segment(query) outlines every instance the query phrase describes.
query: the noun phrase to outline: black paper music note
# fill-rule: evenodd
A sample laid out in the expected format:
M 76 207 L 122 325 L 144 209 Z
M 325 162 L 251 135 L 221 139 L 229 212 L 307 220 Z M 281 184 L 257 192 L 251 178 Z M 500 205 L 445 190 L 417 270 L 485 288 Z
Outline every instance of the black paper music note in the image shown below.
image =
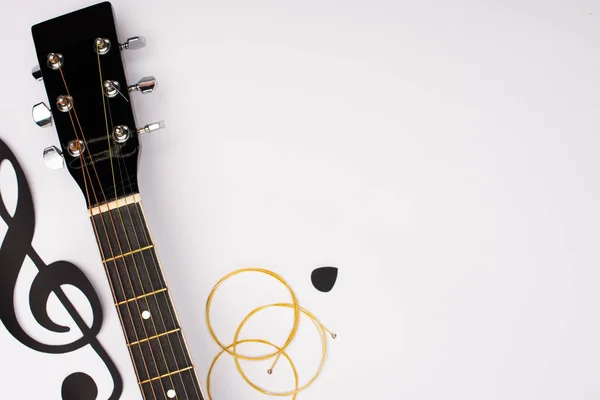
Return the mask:
M 18 186 L 18 196 L 16 210 L 12 216 L 4 203 L 0 198 L 0 216 L 9 227 L 0 247 L 0 319 L 13 337 L 31 349 L 45 353 L 60 354 L 71 352 L 88 345 L 94 349 L 107 368 L 113 380 L 113 391 L 108 400 L 120 399 L 123 388 L 122 379 L 114 363 L 97 338 L 103 322 L 103 313 L 99 298 L 91 283 L 78 267 L 68 261 L 56 261 L 47 265 L 40 257 L 31 244 L 35 229 L 35 216 L 30 189 L 25 175 L 14 154 L 4 142 L 0 139 L 0 164 L 4 161 L 8 161 L 14 169 Z M 29 293 L 29 302 L 32 315 L 39 324 L 50 331 L 60 333 L 68 332 L 70 328 L 56 323 L 48 316 L 47 305 L 50 295 L 54 293 L 71 316 L 82 333 L 81 337 L 70 343 L 58 345 L 45 344 L 31 337 L 19 324 L 14 307 L 14 293 L 18 275 L 27 256 L 30 258 L 39 271 L 33 281 Z M 75 372 L 64 379 L 61 390 L 63 400 L 96 400 L 98 392 L 97 386 L 89 375 L 81 372 Z M 60 285 L 72 285 L 81 291 L 90 303 L 93 317 L 91 326 L 88 326 L 63 291 Z

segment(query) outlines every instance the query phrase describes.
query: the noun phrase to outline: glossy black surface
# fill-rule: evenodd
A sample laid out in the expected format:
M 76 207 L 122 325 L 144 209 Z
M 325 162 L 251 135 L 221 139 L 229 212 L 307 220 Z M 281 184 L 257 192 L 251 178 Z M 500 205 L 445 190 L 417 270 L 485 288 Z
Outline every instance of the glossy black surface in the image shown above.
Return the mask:
M 81 160 L 70 155 L 67 150 L 69 141 L 76 138 L 75 126 L 79 139 L 85 138 L 87 147 L 84 153 L 84 163 L 89 169 L 92 187 L 88 188 L 90 195 L 87 203 L 90 207 L 138 192 L 137 177 L 137 162 L 139 150 L 139 142 L 135 131 L 136 127 L 127 89 L 127 84 L 111 4 L 104 2 L 99 4 L 34 25 L 32 31 L 37 55 L 60 143 L 68 169 L 85 196 L 86 192 Z M 99 63 L 103 80 L 111 79 L 119 82 L 122 94 L 112 98 L 105 97 L 106 108 L 103 101 Z M 112 130 L 115 125 L 127 125 L 132 131 L 132 136 L 125 144 L 117 144 L 112 139 Z M 67 87 L 74 101 L 74 110 L 70 113 L 59 111 L 55 102 L 58 96 L 67 94 Z M 62 69 L 64 82 L 60 71 L 51 69 L 47 64 L 47 55 L 52 52 L 62 54 L 64 58 Z M 98 56 L 95 47 L 95 38 L 105 38 L 111 41 L 111 49 L 107 54 Z

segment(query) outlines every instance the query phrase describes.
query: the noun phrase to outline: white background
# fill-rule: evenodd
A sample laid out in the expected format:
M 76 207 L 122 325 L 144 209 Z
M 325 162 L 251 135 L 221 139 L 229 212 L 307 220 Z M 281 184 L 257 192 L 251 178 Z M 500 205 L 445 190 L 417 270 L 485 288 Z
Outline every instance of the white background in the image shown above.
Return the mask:
M 597 399 L 600 395 L 600 321 L 599 268 L 600 215 L 598 110 L 600 87 L 600 10 L 596 2 L 580 0 L 427 1 L 147 1 L 113 1 L 121 36 L 146 35 L 148 48 L 124 55 L 130 83 L 143 75 L 155 74 L 161 83 L 155 95 L 134 98 L 138 125 L 164 118 L 168 129 L 143 137 L 140 184 L 146 212 L 202 382 L 217 348 L 207 333 L 203 305 L 214 282 L 231 270 L 250 266 L 267 268 L 284 275 L 306 307 L 340 335 L 332 346 L 324 374 L 299 399 Z M 28 75 L 35 60 L 30 25 L 93 3 L 80 0 L 3 1 L 0 19 L 2 54 L 0 137 L 17 153 L 32 186 L 37 218 L 34 246 L 47 263 L 64 258 L 80 266 L 95 284 L 107 314 L 101 337 L 125 378 L 124 400 L 140 398 L 81 194 L 67 172 L 46 170 L 41 159 L 42 148 L 58 142 L 53 128 L 41 130 L 31 122 L 31 105 L 46 99 L 43 86 Z M 82 370 L 98 380 L 102 400 L 112 391 L 108 377 L 91 349 L 64 355 L 47 355 L 28 350 L 0 327 L 2 398 L 59 399 L 61 379 Z M 287 301 L 286 293 L 265 277 L 240 276 L 220 293 L 214 305 L 215 324 L 224 341 L 231 340 L 235 326 L 252 307 L 270 301 Z M 214 399 L 263 399 L 240 379 L 230 359 L 223 359 L 214 372 Z M 307 320 L 291 352 L 304 380 L 310 376 L 319 354 L 318 341 Z M 263 314 L 247 332 L 280 341 L 290 324 L 290 313 L 275 311 Z M 331 293 L 321 294 L 310 285 L 310 271 L 325 264 L 340 267 L 339 281 Z M 292 381 L 284 363 L 272 378 L 264 375 L 264 366 L 247 366 L 262 384 L 283 389 Z M 27 319 L 28 310 L 20 299 L 20 316 L 40 340 L 60 342 Z M 56 321 L 72 324 L 57 302 L 49 304 Z M 35 269 L 25 266 L 19 282 L 26 291 Z M 1 176 L 3 196 L 10 192 L 11 176 L 4 171 Z

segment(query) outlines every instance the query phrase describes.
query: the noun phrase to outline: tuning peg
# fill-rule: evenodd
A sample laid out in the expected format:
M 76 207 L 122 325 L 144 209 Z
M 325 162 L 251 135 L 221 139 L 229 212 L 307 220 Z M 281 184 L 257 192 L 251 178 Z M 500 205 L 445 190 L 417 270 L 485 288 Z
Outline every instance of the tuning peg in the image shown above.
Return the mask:
M 51 146 L 44 149 L 43 154 L 43 160 L 47 167 L 53 170 L 58 170 L 64 168 L 65 165 L 63 153 L 55 146 Z
M 38 66 L 40 65 L 35 65 L 32 69 L 31 73 L 34 78 L 38 81 L 40 81 L 43 79 L 40 67 Z
M 44 128 L 52 125 L 52 115 L 50 110 L 43 101 L 34 105 L 32 109 L 32 116 L 35 123 L 39 126 Z
M 128 87 L 128 92 L 138 91 L 144 94 L 152 93 L 155 89 L 157 85 L 157 82 L 154 76 L 148 76 L 140 79 L 137 84 L 132 85 Z
M 158 122 L 152 123 L 145 126 L 137 129 L 137 133 L 140 135 L 144 133 L 149 133 L 153 131 L 155 131 L 159 129 L 165 128 L 165 124 L 163 120 Z
M 135 50 L 140 49 L 146 46 L 146 39 L 142 36 L 134 36 L 136 37 L 131 37 L 127 39 L 124 43 L 120 44 L 119 46 L 121 50 Z

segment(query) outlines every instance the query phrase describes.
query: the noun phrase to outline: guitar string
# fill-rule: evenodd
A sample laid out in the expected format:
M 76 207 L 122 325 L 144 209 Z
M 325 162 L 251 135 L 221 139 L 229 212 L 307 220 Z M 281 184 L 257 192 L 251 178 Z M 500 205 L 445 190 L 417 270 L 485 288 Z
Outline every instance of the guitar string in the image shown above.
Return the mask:
M 300 318 L 301 314 L 298 300 L 294 292 L 288 283 L 279 275 L 272 271 L 260 268 L 245 268 L 231 272 L 219 280 L 210 293 L 207 299 L 205 311 L 205 316 L 207 327 L 212 338 L 224 351 L 237 358 L 250 361 L 257 361 L 269 359 L 283 352 L 292 342 L 299 328 Z M 212 326 L 210 318 L 210 308 L 215 294 L 220 285 L 232 277 L 242 273 L 249 273 L 247 272 L 261 273 L 272 277 L 282 283 L 286 288 L 291 296 L 294 307 L 294 322 L 292 328 L 284 345 L 276 352 L 261 356 L 252 357 L 240 354 L 236 350 L 236 337 L 231 350 L 219 340 Z
M 179 325 L 180 330 L 180 334 L 176 335 L 183 355 L 186 366 L 192 365 L 192 369 L 183 372 L 189 372 L 191 377 L 196 395 L 200 398 L 202 398 L 198 391 L 199 380 L 198 379 L 195 372 L 195 367 L 191 355 L 188 361 L 188 348 L 182 342 L 182 338 L 184 335 L 180 323 L 173 315 L 173 311 L 169 305 L 168 308 L 168 312 L 174 326 Z M 125 181 L 122 174 L 121 163 L 123 166 L 128 177 L 129 175 L 126 164 L 122 159 L 118 158 L 118 162 L 117 167 L 119 171 L 124 193 L 125 193 Z M 158 267 L 155 258 L 159 258 L 155 250 L 154 254 L 151 258 L 157 276 L 161 276 L 166 285 L 166 279 Z M 166 330 L 166 323 L 160 306 L 158 300 L 158 294 L 154 297 L 162 322 Z M 177 368 L 179 368 L 170 335 L 167 335 L 167 339 Z M 114 126 L 110 104 L 110 100 L 106 101 L 111 128 Z M 127 212 L 131 221 L 133 221 L 127 197 L 125 197 L 125 203 Z M 135 237 L 138 243 L 138 247 L 141 248 L 140 240 L 135 225 L 132 226 Z M 139 218 L 140 222 L 145 222 L 140 213 L 141 204 L 135 207 Z M 188 396 L 186 385 L 184 383 L 182 374 L 180 372 L 179 376 L 186 396 Z M 147 243 L 152 243 L 145 229 L 142 228 L 143 235 Z M 170 294 L 165 292 L 164 295 L 166 300 L 172 304 L 173 304 Z M 151 279 L 149 279 L 151 289 L 151 293 L 155 291 L 155 289 Z M 126 102 L 130 102 L 117 88 L 116 89 Z M 144 265 L 150 278 L 150 272 L 144 260 Z M 168 365 L 165 358 L 165 362 L 168 369 Z M 147 303 L 149 299 L 145 298 Z M 118 203 L 118 195 L 117 198 L 117 205 Z
M 275 303 L 258 307 L 246 315 L 236 330 L 232 344 L 225 347 L 221 345 L 222 349 L 213 360 L 207 376 L 207 384 L 208 400 L 212 400 L 212 396 L 210 392 L 210 383 L 212 371 L 216 363 L 223 353 L 227 352 L 233 356 L 237 369 L 244 381 L 256 390 L 266 395 L 283 397 L 293 395 L 294 400 L 297 394 L 305 390 L 313 384 L 320 375 L 323 369 L 327 356 L 327 333 L 335 340 L 338 336 L 323 325 L 312 313 L 300 306 L 294 301 L 294 303 Z M 249 358 L 236 353 L 236 347 L 240 344 L 246 342 L 246 340 L 239 340 L 239 336 L 245 325 L 253 316 L 262 311 L 272 307 L 283 307 L 298 310 L 312 320 L 319 332 L 321 340 L 321 360 L 317 371 L 309 381 L 300 388 L 296 377 L 296 387 L 294 391 L 280 392 L 272 392 L 260 387 L 250 380 L 241 367 L 239 360 Z M 210 332 L 214 332 L 213 331 L 209 316 L 213 296 L 222 283 L 234 276 L 247 272 L 257 272 L 266 274 L 276 279 L 288 289 L 292 293 L 291 289 L 285 280 L 280 276 L 272 271 L 253 268 L 246 268 L 234 271 L 223 278 L 213 287 L 206 304 L 207 324 Z M 271 354 L 276 357 L 271 367 L 267 372 L 271 375 L 282 354 L 287 359 L 295 372 L 294 364 L 285 351 L 286 346 L 278 347 L 267 341 L 260 342 L 276 348 L 278 352 Z M 293 327 L 292 332 L 292 339 L 296 337 L 297 329 Z M 216 343 L 220 345 L 219 339 L 213 337 Z M 255 357 L 255 361 L 265 359 L 261 357 Z M 248 342 L 255 342 L 260 339 L 253 339 Z
M 268 341 L 261 339 L 246 339 L 238 341 L 237 344 L 252 343 L 258 343 L 268 345 L 278 350 L 288 361 L 291 367 L 294 374 L 296 389 L 299 385 L 299 378 L 297 370 L 295 365 L 291 358 L 284 349 Z M 214 357 L 207 374 L 207 380 L 206 384 L 207 390 L 207 400 L 212 400 L 211 387 L 211 378 L 213 370 L 221 356 L 225 353 L 227 349 L 231 349 L 236 343 L 232 343 L 232 344 L 223 349 Z M 291 400 L 296 400 L 298 393 L 295 393 Z
M 101 65 L 99 48 L 97 47 L 96 51 L 97 55 L 98 68 L 100 83 L 100 93 L 103 105 L 110 162 L 113 181 L 115 199 L 118 201 L 117 195 L 116 180 L 114 171 L 112 147 L 106 112 L 106 104 Z M 117 232 L 116 226 L 108 200 L 105 195 L 104 190 L 101 188 L 103 195 L 113 227 L 114 234 L 121 254 L 125 254 L 122 248 L 121 241 Z M 131 277 L 126 255 L 122 259 L 132 291 L 134 297 L 136 297 L 135 286 Z M 158 363 L 155 356 L 151 341 L 147 343 L 158 376 L 161 376 Z M 119 217 L 130 251 L 133 250 L 127 236 L 127 232 L 117 203 L 115 208 Z M 134 254 L 132 257 L 134 268 L 140 282 L 140 287 L 143 295 L 146 294 L 143 283 L 141 279 Z M 149 336 L 146 326 L 141 318 L 140 322 L 147 338 L 151 337 Z M 139 317 L 143 314 L 138 302 L 134 301 Z M 162 379 L 158 379 L 163 393 L 166 394 L 166 390 Z M 159 338 L 157 338 L 159 347 L 164 358 L 164 353 Z M 138 343 L 139 348 L 141 353 L 143 353 L 143 343 Z M 142 381 L 138 381 L 142 392 L 144 390 Z M 95 168 L 96 177 L 100 184 L 100 179 Z M 151 386 L 154 392 L 153 381 L 150 381 Z M 155 333 L 158 334 L 155 325 L 154 327 Z M 115 259 L 115 266 L 118 264 Z M 167 365 L 168 374 L 170 372 Z M 148 373 L 148 378 L 151 378 Z M 169 374 L 169 379 L 172 380 Z
M 142 248 L 140 238 L 132 216 L 127 197 L 125 197 L 125 207 L 124 207 L 129 215 L 129 218 L 132 224 L 132 228 L 137 245 L 137 248 Z M 123 194 L 125 194 L 125 180 L 123 176 L 123 169 L 125 169 L 127 178 L 129 175 L 125 161 L 118 157 L 116 166 L 119 171 L 120 178 L 122 183 Z M 162 310 L 158 300 L 157 295 L 151 297 L 153 297 L 155 301 L 156 307 L 159 313 L 160 320 L 165 329 L 165 332 L 168 331 L 165 319 L 163 316 Z M 166 335 L 166 336 L 176 369 L 180 369 L 178 365 L 177 359 L 171 339 L 170 335 Z M 147 273 L 150 286 L 150 293 L 154 293 L 156 289 L 153 283 L 150 275 L 150 271 L 145 260 L 142 255 L 143 264 L 142 264 L 145 268 Z M 107 108 L 111 129 L 114 128 L 110 103 L 110 99 L 107 103 Z M 161 350 L 167 371 L 167 373 L 171 373 L 167 360 L 162 347 Z M 182 373 L 178 374 L 183 388 L 187 398 L 188 397 L 186 385 L 184 384 Z M 147 237 L 145 230 L 142 225 L 142 231 L 146 239 L 146 243 L 150 244 L 151 242 Z M 150 310 L 149 300 L 148 297 L 144 297 L 144 299 L 149 310 Z M 138 273 L 139 281 L 143 291 L 143 284 L 141 278 Z M 175 387 L 171 374 L 169 378 L 174 389 Z M 177 327 L 176 321 L 172 319 L 173 325 Z M 152 320 L 155 331 L 158 332 L 154 323 L 153 318 Z M 118 200 L 118 195 L 115 188 L 115 196 Z M 121 213 L 121 208 L 118 208 L 119 215 Z M 127 240 L 129 244 L 129 239 L 126 232 Z M 152 261 L 154 262 L 154 256 L 151 256 Z M 168 303 L 167 308 L 171 311 Z M 158 337 L 159 345 L 161 345 L 160 340 Z M 123 219 L 121 215 L 121 220 L 123 224 Z M 117 207 L 119 207 L 118 202 L 117 199 Z M 161 276 L 159 273 L 157 276 Z
M 145 339 L 140 340 L 137 333 L 137 329 L 134 322 L 132 318 L 133 314 L 131 310 L 130 302 L 127 302 L 127 310 L 128 308 L 131 324 L 133 329 L 136 334 L 135 338 L 135 342 L 140 346 L 139 349 L 144 365 L 148 379 L 153 378 L 150 373 L 147 362 L 145 359 L 144 351 L 142 347 L 140 342 Z M 154 387 L 155 382 L 153 381 L 149 381 L 152 395 L 156 400 L 156 396 L 157 388 Z M 138 377 L 138 385 L 140 385 L 140 390 L 144 396 L 145 394 L 142 384 L 141 386 L 142 379 Z M 132 351 L 132 346 L 127 345 L 128 349 L 130 349 L 130 353 L 133 361 L 134 359 Z M 160 393 L 165 393 L 164 387 L 160 381 L 162 389 L 162 391 L 159 387 L 158 392 Z M 151 350 L 151 355 L 153 359 L 154 364 L 157 365 L 156 361 Z M 118 268 L 116 264 L 116 259 L 115 264 L 118 276 L 119 275 Z M 116 304 L 117 309 L 120 309 L 120 305 Z M 126 298 L 126 294 L 123 289 L 124 298 Z M 146 331 L 146 337 L 150 337 Z M 91 175 L 89 175 L 89 179 L 91 180 Z M 124 330 L 126 328 L 124 324 L 123 326 Z M 125 263 L 124 267 L 127 268 L 127 266 Z M 140 310 L 138 306 L 138 314 Z M 101 214 L 100 216 L 102 220 L 103 219 Z M 135 360 L 134 364 L 135 367 Z M 105 226 L 103 222 L 104 227 Z
M 164 316 L 161 307 L 159 306 L 158 297 L 158 292 L 156 295 L 152 296 L 154 299 L 161 319 L 166 330 L 166 324 Z M 186 364 L 186 367 L 192 365 L 193 367 L 193 363 L 190 363 L 186 354 L 187 353 L 186 349 L 182 345 L 180 336 L 176 335 L 179 340 L 180 349 L 181 349 L 184 356 L 184 360 Z M 169 303 L 166 291 L 164 291 L 166 301 L 167 299 L 167 308 L 170 315 L 173 326 L 178 326 L 181 330 L 181 323 L 178 324 L 172 316 L 172 312 Z M 175 354 L 174 348 L 171 339 L 171 335 L 167 335 L 167 338 L 175 364 L 179 370 L 177 358 Z M 143 226 L 144 222 L 142 219 L 139 219 L 144 237 L 146 243 L 152 243 L 149 239 Z M 180 372 L 179 377 L 187 399 L 189 396 L 182 374 Z M 130 208 L 130 206 L 127 202 L 127 197 L 125 200 L 125 209 L 126 209 L 130 219 L 133 224 L 133 217 Z M 149 278 L 151 293 L 156 290 L 150 278 L 150 272 L 147 265 L 145 265 Z M 155 268 L 157 275 L 155 276 L 162 276 L 163 281 L 166 286 L 166 281 L 163 274 Z M 156 265 L 155 261 L 156 251 L 154 248 L 154 251 L 151 255 L 152 263 Z M 142 247 L 141 246 L 140 240 L 136 232 L 136 239 L 138 243 L 138 247 Z M 119 168 L 124 189 L 124 182 L 122 174 L 123 169 Z M 134 202 L 133 204 L 137 211 L 139 216 L 139 207 Z M 120 160 L 125 168 L 126 170 L 126 165 L 124 161 Z M 188 370 L 192 375 L 192 379 L 194 374 L 193 370 Z M 195 394 L 199 395 L 198 394 L 197 389 Z M 178 331 L 182 334 L 182 330 Z M 195 382 L 194 385 L 195 388 Z
M 192 365 L 194 367 L 192 370 L 188 370 L 192 379 L 194 390 L 198 398 L 204 398 L 201 394 L 202 390 L 199 386 L 199 380 L 196 374 L 193 360 L 189 352 L 187 344 L 184 344 L 185 338 L 181 340 L 184 335 L 182 330 L 180 335 L 177 336 L 178 341 L 183 353 L 185 361 L 188 365 Z M 157 276 L 162 276 L 163 280 L 166 284 L 166 279 L 163 274 L 161 268 L 159 268 L 159 262 L 157 262 L 158 256 L 156 250 L 154 253 L 155 257 L 152 257 L 152 263 Z M 181 323 L 175 318 L 173 310 L 168 306 L 168 312 L 173 324 L 178 324 L 181 328 Z M 139 221 L 144 224 L 145 218 L 142 214 L 141 207 L 135 207 Z M 147 243 L 153 242 L 144 228 L 142 230 L 144 238 Z M 170 300 L 170 304 L 174 304 L 169 293 L 165 292 L 164 295 L 166 300 Z M 123 161 L 123 165 L 127 176 L 129 176 L 127 166 Z M 184 384 L 184 388 L 187 396 L 187 390 Z M 130 212 L 129 208 L 127 207 L 128 212 Z
M 108 266 L 108 262 L 104 261 L 106 258 L 103 251 L 99 233 L 93 214 L 90 219 L 91 219 L 94 230 L 99 246 L 107 275 L 110 282 L 110 274 Z M 109 230 L 107 228 L 105 220 L 102 214 L 100 214 L 100 218 L 104 231 L 108 245 L 111 254 L 111 258 L 115 258 L 115 254 L 108 234 Z M 76 108 L 73 101 L 72 109 L 84 143 L 86 148 L 89 148 L 82 126 L 79 120 Z M 128 302 L 127 307 L 129 315 L 129 319 L 131 323 L 136 341 L 138 343 L 140 337 L 133 319 L 133 315 L 130 304 Z M 85 162 L 82 165 L 82 171 L 88 174 L 90 184 L 96 203 L 98 203 L 98 197 L 94 185 L 91 184 L 92 180 L 91 175 L 88 169 L 84 168 Z M 115 270 L 123 295 L 126 296 L 126 293 L 121 275 L 117 266 L 117 262 L 115 260 Z M 150 379 L 150 374 L 148 369 L 148 365 L 143 351 L 140 347 L 140 353 L 146 374 Z M 142 382 L 133 354 L 133 349 L 129 346 L 130 353 L 136 372 L 138 382 Z M 59 70 L 68 96 L 71 97 L 70 92 L 61 67 Z M 91 152 L 88 149 L 90 162 L 98 178 L 98 175 Z M 156 391 L 152 382 L 151 381 L 152 394 L 155 400 L 156 400 Z M 118 301 L 116 294 L 112 292 L 116 303 Z M 125 328 L 124 318 L 121 318 L 122 326 Z M 120 316 L 121 314 L 120 307 L 116 307 Z M 76 128 L 75 130 L 76 138 L 79 141 Z M 140 385 L 143 396 L 145 396 L 143 389 Z M 83 155 L 85 161 L 85 152 L 81 152 Z M 112 216 L 109 210 L 109 215 L 112 221 Z M 103 196 L 104 192 L 100 185 Z M 127 274 L 129 274 L 127 267 L 126 269 Z M 105 201 L 106 203 L 106 196 L 104 196 Z M 113 222 L 113 229 L 114 227 L 114 220 Z M 90 201 L 88 204 L 92 204 Z
M 301 387 L 296 386 L 296 390 L 284 392 L 272 392 L 262 388 L 251 381 L 244 372 L 240 364 L 238 357 L 233 357 L 238 371 L 242 377 L 248 384 L 261 393 L 273 396 L 288 396 L 297 394 L 305 390 L 313 384 L 322 372 L 325 364 L 328 352 L 327 345 L 327 332 L 334 339 L 338 338 L 336 334 L 332 332 L 319 321 L 314 314 L 300 306 L 300 311 L 305 315 L 312 320 L 319 332 L 321 341 L 321 359 L 317 371 L 309 381 Z M 238 327 L 235 334 L 233 345 L 239 343 L 238 338 L 245 325 L 253 316 L 262 311 L 269 308 L 275 307 L 294 308 L 294 305 L 290 303 L 276 303 L 265 305 L 258 307 L 249 313 L 243 320 Z M 267 372 L 272 375 L 273 370 L 278 362 L 282 353 L 278 353 L 271 367 Z
M 73 120 L 73 116 L 71 114 L 71 109 L 68 113 L 70 119 L 77 142 L 79 143 L 79 136 Z M 88 203 L 91 205 L 87 179 L 84 172 L 83 179 L 84 177 L 84 184 Z M 131 357 L 135 368 L 136 376 L 139 382 L 139 372 L 131 348 L 128 348 Z M 62 68 L 62 66 L 59 70 L 63 82 L 68 96 L 71 97 Z M 100 240 L 97 226 L 94 219 L 90 217 L 94 231 L 94 233 L 100 245 Z M 112 280 L 108 279 L 111 292 L 116 301 L 117 297 Z M 85 161 L 83 156 L 83 152 L 80 152 L 80 160 L 82 167 L 82 171 L 86 171 Z M 118 315 L 122 325 L 125 326 L 123 317 L 120 309 L 117 309 Z M 83 131 L 79 122 L 74 104 L 73 105 L 73 113 L 74 113 L 82 133 L 83 135 Z M 102 260 L 106 259 L 102 245 L 99 246 Z M 103 262 L 107 276 L 110 276 L 107 263 L 103 261 Z M 122 292 L 125 293 L 118 271 L 117 272 L 118 277 Z M 92 190 L 94 190 L 94 197 L 95 195 L 95 190 L 92 184 Z M 113 257 L 114 255 L 111 247 L 110 249 Z M 146 399 L 145 393 L 143 395 L 144 400 Z M 91 178 L 90 183 L 91 185 Z M 110 241 L 109 246 L 110 248 Z
M 135 335 L 135 342 L 139 343 L 142 340 L 139 335 L 134 321 L 133 320 L 133 311 L 132 313 L 130 302 L 127 302 L 127 310 L 129 315 L 129 319 Z M 150 372 L 148 368 L 148 364 L 146 360 L 146 355 L 145 355 L 140 343 L 139 351 L 144 365 L 144 369 L 148 378 L 151 378 Z M 156 393 L 157 389 L 154 386 L 154 382 L 150 382 L 151 392 L 155 400 L 157 399 Z M 132 346 L 127 345 L 126 347 L 130 350 L 130 354 L 133 361 L 135 369 L 137 368 L 133 354 Z M 113 260 L 115 264 L 115 270 L 118 277 L 121 282 L 121 274 L 117 265 L 116 260 Z M 99 214 L 103 226 L 106 232 L 108 232 L 102 214 Z M 124 332 L 126 340 L 128 338 L 125 324 L 123 324 Z M 110 248 L 112 248 L 110 241 L 107 233 L 107 242 Z M 140 390 L 144 396 L 146 395 L 141 384 L 140 386 Z M 86 169 L 90 182 L 92 179 L 90 172 Z M 138 385 L 143 381 L 137 373 L 135 374 L 138 375 Z M 126 291 L 122 288 L 123 297 L 126 298 Z M 156 361 L 154 359 L 153 353 L 151 352 L 152 357 L 155 365 L 156 365 Z M 120 305 L 116 305 L 117 310 L 120 310 Z M 159 387 L 158 392 L 164 392 L 164 389 L 161 391 Z M 115 303 L 118 303 L 118 298 L 117 300 L 115 296 Z M 124 267 L 127 269 L 127 265 L 125 263 Z M 146 331 L 146 337 L 149 337 Z M 96 202 L 98 202 L 96 195 Z M 139 306 L 138 308 L 138 315 L 139 313 Z M 101 244 L 99 240 L 99 242 L 101 248 Z M 111 249 L 111 253 L 113 253 Z M 132 288 L 133 291 L 133 285 Z
M 106 127 L 107 139 L 109 150 L 109 155 L 111 163 L 111 172 L 113 180 L 113 185 L 116 202 L 115 208 L 118 214 L 127 244 L 131 250 L 133 250 L 120 208 L 113 160 L 112 142 L 110 136 L 110 132 L 107 115 L 107 102 L 110 113 L 110 102 L 106 100 L 102 76 L 102 70 L 99 51 L 97 51 L 97 56 L 102 98 L 104 109 L 104 114 Z M 136 274 L 138 278 L 144 301 L 148 310 L 151 310 L 148 297 L 144 296 L 148 293 L 144 290 L 144 285 L 140 274 L 135 255 L 131 256 Z M 166 358 L 162 343 L 159 336 L 156 340 L 162 356 L 167 372 L 171 387 L 175 388 L 170 368 Z M 155 298 L 157 306 L 163 324 L 166 330 L 166 324 L 160 311 L 160 306 L 157 299 Z M 154 329 L 155 334 L 159 334 L 152 314 L 150 320 Z M 139 239 L 135 225 L 131 225 L 135 236 L 139 245 Z M 159 369 L 159 365 L 154 359 L 157 372 L 160 377 L 161 374 Z M 154 353 L 152 347 L 152 343 L 148 340 L 148 345 L 154 357 Z M 163 388 L 165 395 L 167 392 L 161 379 L 159 379 Z M 146 326 L 142 318 L 141 323 L 147 333 Z M 169 338 L 169 343 L 173 356 L 174 351 Z M 174 355 L 174 360 L 176 365 L 178 364 Z M 112 118 L 111 113 L 111 125 L 113 125 Z M 147 279 L 151 282 L 149 274 Z M 126 256 L 122 259 L 126 262 Z M 135 301 L 139 310 L 139 304 Z M 180 375 L 182 382 L 183 384 L 183 379 Z M 155 290 L 152 288 L 151 293 Z M 149 273 L 147 266 L 146 269 Z
M 181 330 L 177 338 L 187 366 L 191 365 L 194 368 L 183 372 L 191 375 L 195 393 L 198 398 L 204 398 L 196 372 L 193 359 L 189 353 L 189 349 L 185 340 L 183 331 Z M 159 266 L 158 255 L 155 249 L 154 255 L 151 259 L 156 275 L 162 277 L 163 281 L 167 284 L 164 274 Z M 124 168 L 126 176 L 130 176 L 127 165 L 123 160 L 119 159 L 118 165 L 121 179 L 123 186 L 123 190 L 125 193 L 125 181 L 122 174 Z M 181 328 L 181 324 L 175 316 L 174 311 L 171 307 L 167 307 L 173 325 L 177 325 Z M 141 209 L 141 203 L 135 207 L 140 223 L 144 224 L 145 218 L 142 214 Z M 142 233 L 146 243 L 153 243 L 152 239 L 142 224 Z M 114 126 L 110 105 L 107 101 L 109 118 L 111 122 L 111 126 Z M 133 221 L 127 197 L 125 197 L 126 208 L 130 218 Z M 165 300 L 169 301 L 174 306 L 170 293 L 164 292 Z M 162 319 L 165 326 L 164 319 L 162 311 L 158 305 L 158 301 L 157 296 L 152 296 L 154 297 Z M 174 359 L 176 360 L 170 335 L 167 336 Z M 186 396 L 188 395 L 186 386 L 183 380 L 182 374 L 179 374 Z M 138 247 L 141 247 L 137 231 L 134 229 L 138 243 Z M 150 279 L 151 292 L 156 291 Z M 123 169 L 119 168 L 122 163 Z

